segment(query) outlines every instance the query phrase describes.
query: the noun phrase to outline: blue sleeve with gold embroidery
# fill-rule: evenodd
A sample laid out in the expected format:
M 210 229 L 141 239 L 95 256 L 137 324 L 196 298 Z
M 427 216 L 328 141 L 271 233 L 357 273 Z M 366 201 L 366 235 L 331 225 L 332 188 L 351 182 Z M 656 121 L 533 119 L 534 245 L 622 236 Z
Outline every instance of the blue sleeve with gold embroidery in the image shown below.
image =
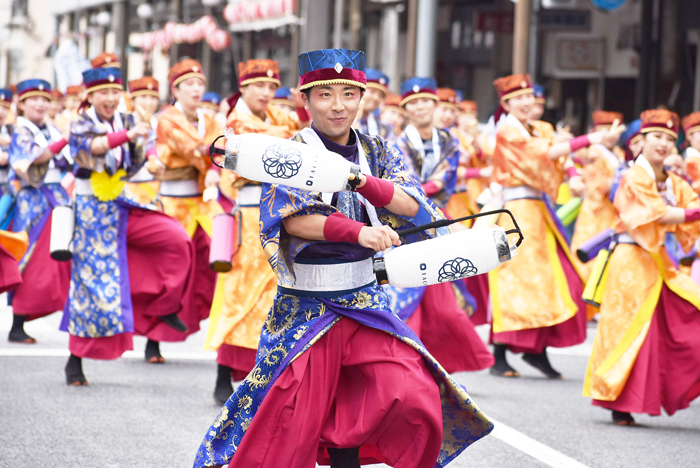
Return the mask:
M 101 171 L 106 163 L 105 158 L 106 154 L 100 155 L 93 155 L 91 148 L 92 140 L 96 137 L 105 136 L 106 132 L 97 128 L 96 124 L 86 114 L 79 114 L 73 121 L 71 125 L 70 140 L 70 150 L 76 164 L 81 168 L 93 171 Z M 122 164 L 126 171 L 128 176 L 132 175 L 140 169 L 144 163 L 146 158 L 145 143 L 141 137 L 134 143 L 131 142 L 127 145 L 129 150 L 122 160 Z M 122 114 L 125 129 L 131 129 L 134 125 L 133 116 Z M 114 173 L 115 169 L 110 172 Z
M 323 202 L 320 192 L 311 192 L 276 184 L 263 184 L 260 208 L 260 233 L 262 245 L 271 266 L 275 272 L 281 285 L 292 286 L 295 280 L 292 271 L 292 265 L 297 255 L 306 247 L 315 242 L 289 235 L 284 229 L 283 219 L 314 214 L 329 216 L 338 209 Z M 361 134 L 360 139 L 372 172 L 376 176 L 392 181 L 417 200 L 421 206 L 418 215 L 413 218 L 406 218 L 395 215 L 384 208 L 377 208 L 377 214 L 381 222 L 395 229 L 402 229 L 444 218 L 442 214 L 421 192 L 417 180 L 408 172 L 394 149 L 379 137 L 368 137 Z M 435 232 L 414 234 L 402 240 L 407 243 L 433 236 Z M 301 137 L 297 135 L 292 139 L 303 143 Z
M 80 114 L 72 121 L 70 129 L 70 142 L 69 140 L 71 154 L 77 166 L 84 169 L 95 170 L 101 169 L 98 165 L 98 161 L 104 161 L 104 155 L 94 156 L 91 149 L 92 140 L 96 137 L 104 136 L 106 132 L 99 132 L 96 128 L 95 124 L 86 114 Z
M 459 163 L 460 151 L 458 141 L 445 130 L 438 130 L 439 136 L 441 153 L 439 161 L 432 173 L 426 178 L 425 182 L 431 181 L 436 182 L 442 187 L 440 191 L 430 197 L 431 199 L 443 207 L 445 206 L 454 192 L 457 181 L 457 170 Z M 395 146 L 408 170 L 418 178 L 419 171 L 418 167 L 422 162 L 421 156 L 404 133 L 396 141 Z
M 36 143 L 34 136 L 30 129 L 22 126 L 16 126 L 9 149 L 9 163 L 14 172 L 19 178 L 24 180 L 30 184 L 37 187 L 41 185 L 48 169 L 49 162 L 39 165 L 32 164 L 36 159 L 43 154 L 46 148 Z

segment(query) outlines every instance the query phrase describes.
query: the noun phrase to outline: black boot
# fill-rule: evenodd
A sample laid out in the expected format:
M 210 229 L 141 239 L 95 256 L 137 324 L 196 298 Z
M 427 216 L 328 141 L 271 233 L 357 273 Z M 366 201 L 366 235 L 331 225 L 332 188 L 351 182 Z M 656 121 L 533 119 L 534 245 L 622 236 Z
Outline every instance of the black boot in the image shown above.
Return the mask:
M 233 388 L 231 380 L 231 376 L 232 368 L 219 364 L 218 363 L 216 385 L 214 393 L 214 399 L 216 403 L 222 406 L 226 403 L 233 392 Z
M 560 373 L 553 369 L 548 359 L 547 353 L 545 348 L 542 353 L 536 354 L 525 353 L 522 359 L 532 366 L 539 370 L 544 374 L 550 379 L 560 379 L 563 377 Z
M 515 377 L 519 377 L 519 373 L 509 365 L 506 359 L 506 354 L 507 346 L 502 344 L 494 344 L 494 352 L 495 362 L 494 366 L 490 369 L 490 373 L 495 376 L 511 378 Z
M 71 354 L 65 368 L 66 379 L 67 385 L 74 386 L 84 386 L 89 385 L 83 373 L 82 368 L 82 359 L 72 354 Z
M 635 421 L 630 413 L 617 411 L 612 409 L 612 416 L 613 424 L 621 426 L 634 426 L 636 425 Z
M 165 360 L 161 354 L 159 347 L 159 342 L 148 339 L 145 351 L 145 360 L 149 363 L 165 363 Z
M 26 320 L 26 316 L 23 315 L 13 314 L 13 322 L 8 338 L 9 342 L 17 343 L 32 344 L 36 343 L 36 339 L 28 335 L 24 330 L 24 324 Z
M 188 331 L 187 327 L 180 319 L 176 313 L 168 315 L 159 317 L 161 321 L 162 321 L 175 330 L 184 333 Z
M 361 468 L 359 457 L 359 447 L 355 447 L 353 448 L 346 448 L 342 449 L 338 448 L 327 448 L 331 460 L 330 464 L 331 468 Z

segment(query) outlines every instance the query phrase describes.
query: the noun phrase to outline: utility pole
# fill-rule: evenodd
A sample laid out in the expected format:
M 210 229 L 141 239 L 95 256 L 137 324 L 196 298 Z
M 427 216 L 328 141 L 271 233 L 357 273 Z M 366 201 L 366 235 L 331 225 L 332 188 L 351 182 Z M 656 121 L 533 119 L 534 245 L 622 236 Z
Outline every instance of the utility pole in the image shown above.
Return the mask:
M 513 43 L 513 53 L 512 74 L 528 73 L 529 51 L 530 27 L 532 8 L 532 0 L 518 0 L 515 6 L 515 10 Z
M 437 20 L 438 0 L 418 0 L 418 17 L 416 35 L 416 56 L 415 71 L 416 75 L 424 77 L 434 77 L 435 73 L 437 40 Z
M 349 48 L 355 50 L 359 50 L 360 48 L 361 37 L 360 36 L 362 24 L 362 5 L 361 0 L 350 0 L 350 25 L 349 23 L 350 35 Z
M 122 74 L 124 83 L 126 83 L 128 79 L 128 58 L 127 51 L 129 36 L 129 21 L 127 17 L 128 11 L 127 12 L 128 5 L 127 0 L 114 3 L 112 8 L 114 31 L 115 29 L 115 52 L 120 61 Z
M 405 73 L 407 77 L 413 76 L 415 73 L 416 54 L 417 42 L 416 38 L 418 10 L 418 0 L 408 0 L 408 17 L 407 46 L 406 56 L 407 60 Z

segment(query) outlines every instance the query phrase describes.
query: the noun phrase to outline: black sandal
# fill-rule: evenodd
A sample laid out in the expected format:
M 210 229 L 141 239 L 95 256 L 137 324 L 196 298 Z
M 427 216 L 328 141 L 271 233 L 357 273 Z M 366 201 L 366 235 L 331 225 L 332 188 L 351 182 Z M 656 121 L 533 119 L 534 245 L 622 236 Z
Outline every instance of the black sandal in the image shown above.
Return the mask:
M 542 372 L 547 378 L 552 379 L 563 379 L 562 375 L 552 367 L 548 359 L 546 349 L 541 353 L 537 354 L 525 353 L 523 356 L 523 360 L 529 364 Z
M 352 448 L 327 448 L 331 460 L 330 463 L 331 468 L 360 468 L 361 466 L 359 456 L 359 451 L 360 447 L 356 447 Z
M 231 376 L 232 368 L 219 364 L 218 363 L 217 372 L 217 377 L 215 390 L 213 395 L 216 403 L 220 406 L 224 406 L 233 393 L 234 389 L 231 380 Z
M 636 426 L 635 421 L 631 414 L 627 412 L 623 412 L 612 410 L 612 416 L 613 424 L 620 426 Z
M 169 326 L 175 330 L 179 332 L 185 333 L 188 331 L 188 327 L 183 323 L 177 315 L 177 313 L 159 317 L 161 321 L 162 321 Z
M 87 386 L 88 383 L 83 373 L 82 368 L 82 359 L 72 354 L 71 354 L 65 368 L 65 372 L 67 385 L 72 386 Z
M 14 343 L 30 344 L 34 344 L 38 341 L 27 334 L 24 329 L 24 324 L 26 320 L 26 316 L 15 314 L 13 314 L 13 323 L 10 331 L 8 337 L 8 341 Z
M 494 351 L 495 363 L 493 367 L 491 367 L 489 371 L 491 375 L 507 378 L 515 378 L 521 375 L 513 368 L 509 365 L 506 359 L 506 352 L 507 346 L 500 344 L 494 344 Z
M 165 359 L 160 352 L 159 346 L 159 342 L 148 339 L 145 351 L 145 360 L 149 363 L 160 364 L 165 363 Z

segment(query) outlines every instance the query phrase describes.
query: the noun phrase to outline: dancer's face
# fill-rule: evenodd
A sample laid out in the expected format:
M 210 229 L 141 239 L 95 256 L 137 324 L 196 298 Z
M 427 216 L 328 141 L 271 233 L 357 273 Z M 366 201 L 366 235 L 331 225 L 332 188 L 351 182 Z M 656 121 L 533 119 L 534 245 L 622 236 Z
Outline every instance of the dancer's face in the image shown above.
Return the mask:
M 341 144 L 346 144 L 350 129 L 358 113 L 363 93 L 359 87 L 341 84 L 323 86 L 314 86 L 309 93 L 303 93 L 302 98 L 307 109 L 311 114 L 315 128 L 333 140 Z
M 532 108 L 535 103 L 533 93 L 527 93 L 518 95 L 507 100 L 502 104 L 504 109 L 510 114 L 513 114 L 521 123 L 527 123 L 530 119 Z

